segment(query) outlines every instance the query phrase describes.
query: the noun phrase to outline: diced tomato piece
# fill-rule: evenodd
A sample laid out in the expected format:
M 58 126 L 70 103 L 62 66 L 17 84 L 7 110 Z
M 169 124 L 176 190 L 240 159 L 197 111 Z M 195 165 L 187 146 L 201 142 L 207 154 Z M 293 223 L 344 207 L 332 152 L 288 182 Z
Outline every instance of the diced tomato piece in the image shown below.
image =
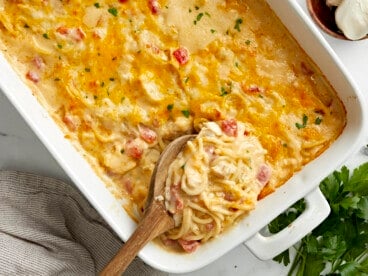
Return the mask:
M 56 32 L 57 32 L 63 35 L 67 35 L 69 32 L 69 28 L 62 26 L 60 28 L 59 26 L 56 30 Z
M 125 151 L 127 155 L 131 157 L 136 159 L 140 159 L 141 158 L 143 154 L 143 150 L 137 142 L 136 140 L 130 140 L 132 141 L 128 141 L 125 146 Z
M 237 121 L 234 119 L 229 119 L 221 122 L 221 128 L 222 130 L 226 135 L 236 137 L 238 133 Z
M 131 195 L 133 191 L 133 185 L 131 180 L 129 179 L 125 179 L 123 183 L 124 185 L 124 187 L 126 191 L 129 195 Z
M 161 240 L 164 245 L 167 246 L 172 247 L 178 244 L 179 243 L 175 240 L 169 238 L 165 236 L 161 236 Z
M 158 14 L 160 10 L 160 6 L 158 1 L 156 0 L 148 0 L 148 4 L 150 11 L 151 9 L 152 14 Z
M 142 139 L 148 143 L 152 144 L 153 143 L 157 140 L 157 135 L 155 131 L 147 127 L 143 126 L 139 126 L 140 135 Z
M 79 28 L 76 28 L 73 32 L 73 36 L 72 36 L 75 41 L 78 42 L 82 41 L 86 36 L 86 35 L 81 28 L 77 27 Z
M 207 223 L 205 226 L 206 230 L 209 232 L 214 229 L 215 226 L 214 222 L 210 222 L 212 223 Z
M 179 48 L 173 52 L 173 55 L 179 63 L 181 65 L 182 65 L 186 64 L 189 60 L 189 54 L 187 49 L 183 47 L 181 47 Z
M 170 188 L 171 202 L 175 207 L 175 209 L 173 213 L 175 213 L 178 211 L 183 210 L 184 206 L 183 200 L 182 199 L 180 195 L 180 184 L 176 184 L 178 185 L 172 185 Z
M 69 130 L 74 131 L 77 129 L 77 123 L 73 117 L 73 116 L 66 114 L 62 119 L 62 120 L 66 125 L 69 129 Z
M 233 194 L 229 192 L 225 192 L 224 197 L 225 200 L 230 201 L 234 201 L 235 199 L 234 195 Z
M 26 74 L 26 78 L 30 80 L 35 83 L 38 83 L 40 81 L 40 77 L 37 72 L 32 71 L 28 71 Z
M 32 61 L 34 65 L 37 69 L 42 69 L 45 65 L 43 60 L 42 57 L 38 56 L 35 56 Z
M 257 179 L 261 184 L 263 186 L 268 182 L 271 176 L 272 172 L 271 173 L 271 168 L 267 165 L 266 164 L 262 164 L 259 169 L 258 173 L 257 174 Z
M 191 253 L 197 250 L 197 249 L 200 245 L 201 244 L 197 241 L 193 240 L 190 241 L 182 239 L 177 240 L 182 247 L 187 253 Z

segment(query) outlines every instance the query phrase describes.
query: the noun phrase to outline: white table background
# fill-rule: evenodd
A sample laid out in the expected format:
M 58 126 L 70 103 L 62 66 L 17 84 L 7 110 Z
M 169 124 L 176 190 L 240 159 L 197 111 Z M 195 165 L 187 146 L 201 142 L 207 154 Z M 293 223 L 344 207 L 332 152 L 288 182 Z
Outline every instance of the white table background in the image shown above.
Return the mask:
M 58 178 L 71 183 L 68 177 L 20 116 L 1 91 L 0 94 L 0 169 L 10 169 L 27 171 Z M 266 275 L 286 275 L 287 269 L 280 265 L 272 261 L 261 261 L 256 258 L 249 252 L 245 246 L 241 245 L 236 248 L 215 262 L 200 270 L 186 275 Z M 368 103 L 368 40 L 355 42 L 338 40 L 324 34 L 326 39 L 348 70 L 361 91 L 366 95 L 366 103 Z M 364 162 L 368 162 L 368 156 L 364 154 L 360 151 L 350 157 L 345 164 L 350 167 L 354 167 Z M 304 0 L 295 0 L 301 5 L 307 13 Z M 367 125 L 366 139 L 362 146 L 368 145 L 368 127 Z

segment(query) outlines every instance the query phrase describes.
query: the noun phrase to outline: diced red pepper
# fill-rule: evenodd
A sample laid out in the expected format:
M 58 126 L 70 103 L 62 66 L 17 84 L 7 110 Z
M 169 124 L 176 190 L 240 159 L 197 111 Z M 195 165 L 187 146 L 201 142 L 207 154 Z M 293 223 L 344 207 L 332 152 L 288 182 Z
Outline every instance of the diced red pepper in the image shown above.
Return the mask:
M 150 11 L 151 9 L 152 14 L 158 14 L 160 10 L 160 6 L 158 1 L 156 0 L 148 0 L 148 4 Z
M 139 126 L 140 135 L 142 139 L 148 143 L 152 144 L 153 143 L 157 140 L 157 135 L 155 131 L 147 127 L 143 126 Z
M 125 146 L 125 151 L 127 155 L 131 157 L 136 159 L 140 159 L 141 158 L 143 154 L 143 150 L 137 142 L 136 140 L 131 140 L 127 142 Z
M 42 57 L 38 56 L 35 56 L 32 61 L 33 61 L 34 66 L 38 69 L 42 69 L 45 65 L 43 60 Z
M 30 80 L 35 83 L 38 83 L 40 81 L 40 77 L 37 72 L 32 71 L 28 71 L 26 74 L 26 78 Z
M 263 186 L 268 182 L 271 176 L 271 168 L 267 165 L 266 164 L 262 164 L 259 169 L 259 170 L 257 174 L 257 179 L 261 184 Z
M 189 54 L 187 49 L 183 47 L 181 47 L 179 48 L 173 52 L 173 55 L 179 63 L 181 65 L 182 65 L 186 64 L 189 60 Z
M 234 119 L 229 119 L 221 122 L 221 128 L 224 133 L 229 136 L 236 137 L 238 133 L 237 121 Z
M 191 253 L 197 250 L 197 249 L 200 245 L 201 244 L 197 241 L 193 240 L 190 241 L 182 239 L 177 240 L 182 247 L 187 253 Z
M 176 213 L 178 211 L 183 210 L 184 204 L 182 199 L 180 195 L 180 184 L 176 184 L 178 185 L 172 185 L 170 188 L 171 202 L 173 202 L 175 207 L 175 209 L 174 213 Z

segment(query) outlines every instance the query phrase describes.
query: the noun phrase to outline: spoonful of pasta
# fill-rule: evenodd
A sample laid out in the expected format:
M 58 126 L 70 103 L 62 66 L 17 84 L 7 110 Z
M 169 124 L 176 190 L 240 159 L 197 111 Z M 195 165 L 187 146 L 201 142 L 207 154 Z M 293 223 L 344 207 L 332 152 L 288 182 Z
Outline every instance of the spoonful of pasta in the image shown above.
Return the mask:
M 266 161 L 266 151 L 259 140 L 258 136 L 254 134 L 251 127 L 234 119 L 228 119 L 217 122 L 204 122 L 198 135 L 186 135 L 175 140 L 167 146 L 157 163 L 151 179 L 149 195 L 147 200 L 148 204 L 143 218 L 132 236 L 103 271 L 101 275 L 117 275 L 123 271 L 147 242 L 159 236 L 164 246 L 168 246 L 189 253 L 195 252 L 200 245 L 220 234 L 236 222 L 254 208 L 263 188 L 268 182 L 271 176 L 271 168 Z
M 172 215 L 166 210 L 163 198 L 165 187 L 165 183 L 170 165 L 177 156 L 187 142 L 195 137 L 197 135 L 185 135 L 176 139 L 168 145 L 162 153 L 156 165 L 151 178 L 150 187 L 144 216 L 138 225 L 135 231 L 132 235 L 114 257 L 106 266 L 101 273 L 101 275 L 121 275 L 139 252 L 146 244 L 161 234 L 175 227 Z

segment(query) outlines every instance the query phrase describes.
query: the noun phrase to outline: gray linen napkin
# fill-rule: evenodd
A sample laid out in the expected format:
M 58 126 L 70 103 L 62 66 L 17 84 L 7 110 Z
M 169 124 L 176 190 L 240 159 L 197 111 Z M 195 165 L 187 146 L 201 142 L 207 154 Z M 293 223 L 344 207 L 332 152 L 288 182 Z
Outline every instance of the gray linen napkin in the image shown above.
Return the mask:
M 28 173 L 12 171 L 0 171 L 0 275 L 97 275 L 115 254 L 122 244 L 119 239 L 79 192 L 72 186 L 61 181 Z M 140 259 L 136 258 L 124 275 L 164 275 L 164 273 L 155 270 L 143 263 Z

